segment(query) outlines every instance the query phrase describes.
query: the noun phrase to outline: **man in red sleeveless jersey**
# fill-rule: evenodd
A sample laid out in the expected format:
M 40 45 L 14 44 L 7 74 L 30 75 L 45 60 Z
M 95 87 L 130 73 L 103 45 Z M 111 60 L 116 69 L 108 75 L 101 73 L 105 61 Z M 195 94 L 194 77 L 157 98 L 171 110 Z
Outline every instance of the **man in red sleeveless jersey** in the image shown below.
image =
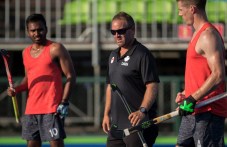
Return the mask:
M 200 108 L 194 109 L 196 103 L 199 103 L 205 100 L 222 93 L 225 92 L 225 63 L 224 65 L 225 49 L 224 44 L 221 36 L 212 24 L 209 23 L 205 10 L 206 0 L 177 0 L 179 14 L 187 25 L 192 25 L 195 31 L 187 49 L 185 76 L 185 89 L 176 96 L 176 101 L 179 105 L 179 113 L 182 117 L 182 119 L 178 135 L 177 146 L 191 147 L 196 146 L 209 147 L 213 146 L 218 147 L 224 146 L 224 125 L 225 117 L 227 117 L 227 99 L 222 99 Z
M 64 145 L 63 140 L 66 136 L 64 129 L 62 118 L 66 116 L 68 112 L 68 101 L 72 88 L 75 83 L 75 73 L 71 58 L 69 54 L 65 48 L 62 44 L 51 41 L 46 39 L 47 29 L 46 22 L 44 17 L 40 14 L 33 14 L 28 17 L 26 21 L 27 33 L 33 43 L 27 47 L 23 51 L 23 61 L 25 69 L 25 76 L 22 81 L 20 85 L 13 89 L 8 88 L 8 95 L 11 96 L 22 91 L 28 90 L 28 95 L 26 107 L 25 114 L 22 119 L 22 138 L 27 140 L 27 147 L 40 147 L 43 141 L 49 141 L 51 146 L 52 147 L 63 147 Z M 66 82 L 63 87 L 62 80 L 62 71 L 66 78 Z

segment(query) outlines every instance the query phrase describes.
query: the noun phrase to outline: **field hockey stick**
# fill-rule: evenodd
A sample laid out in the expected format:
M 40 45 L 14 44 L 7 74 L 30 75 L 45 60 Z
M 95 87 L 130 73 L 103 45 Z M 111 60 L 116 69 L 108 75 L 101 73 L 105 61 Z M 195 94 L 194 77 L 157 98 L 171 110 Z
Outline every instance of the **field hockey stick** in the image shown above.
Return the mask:
M 133 127 L 125 129 L 124 130 L 125 135 L 127 136 L 133 133 L 144 130 L 144 129 L 148 128 L 152 125 L 154 124 L 158 124 L 162 122 L 177 116 L 179 115 L 179 110 L 175 110 L 177 111 L 174 111 L 170 113 L 163 115 L 153 119 L 153 120 L 146 121 L 144 122 L 140 125 Z M 207 105 L 223 98 L 226 98 L 227 96 L 227 92 L 223 92 L 225 93 L 220 94 L 208 99 L 203 101 L 200 103 L 195 105 L 195 108 L 199 108 Z
M 9 69 L 8 60 L 9 56 L 6 50 L 2 49 L 0 51 L 4 61 L 6 72 L 10 88 L 13 89 L 14 87 L 14 83 Z M 17 124 L 18 123 L 20 123 L 19 116 L 18 104 L 17 101 L 16 96 L 12 96 L 12 100 L 13 104 L 14 112 Z
M 118 88 L 116 84 L 111 84 L 111 86 L 112 90 L 118 94 L 121 99 L 121 100 L 123 103 L 128 113 L 129 114 L 133 113 L 132 112 L 129 106 L 129 105 L 126 100 L 119 88 Z M 146 142 L 141 131 L 137 131 L 137 133 L 142 143 L 143 147 L 148 147 Z

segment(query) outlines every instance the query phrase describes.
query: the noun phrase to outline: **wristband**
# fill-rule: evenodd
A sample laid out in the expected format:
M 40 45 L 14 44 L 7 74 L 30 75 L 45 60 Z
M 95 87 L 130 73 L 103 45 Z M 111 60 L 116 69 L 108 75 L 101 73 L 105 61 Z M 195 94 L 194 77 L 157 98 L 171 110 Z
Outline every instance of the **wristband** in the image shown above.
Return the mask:
M 68 106 L 69 104 L 69 102 L 61 102 L 62 105 L 64 105 Z

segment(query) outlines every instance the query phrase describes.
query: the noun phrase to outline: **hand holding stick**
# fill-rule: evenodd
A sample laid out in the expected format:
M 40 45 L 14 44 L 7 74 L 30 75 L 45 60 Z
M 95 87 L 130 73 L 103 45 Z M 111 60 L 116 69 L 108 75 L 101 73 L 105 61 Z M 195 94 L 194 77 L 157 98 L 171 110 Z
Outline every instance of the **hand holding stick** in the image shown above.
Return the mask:
M 157 117 L 152 120 L 146 121 L 144 122 L 140 125 L 138 125 L 134 127 L 124 129 L 124 132 L 126 136 L 127 136 L 133 133 L 144 130 L 144 129 L 148 128 L 153 124 L 158 124 L 170 119 L 179 115 L 179 110 L 175 110 L 177 111 L 174 111 L 170 113 Z M 207 105 L 223 98 L 226 98 L 227 96 L 227 92 L 223 92 L 225 93 L 220 94 L 206 100 L 201 102 L 201 103 L 195 105 L 195 108 L 199 108 Z

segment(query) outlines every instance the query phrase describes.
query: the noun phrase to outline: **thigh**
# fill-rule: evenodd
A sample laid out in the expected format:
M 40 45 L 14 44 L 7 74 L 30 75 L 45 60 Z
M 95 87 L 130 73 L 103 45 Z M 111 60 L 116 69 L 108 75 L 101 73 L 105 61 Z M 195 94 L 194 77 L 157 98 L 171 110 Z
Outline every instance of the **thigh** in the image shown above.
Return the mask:
M 38 123 L 38 121 L 35 115 L 24 115 L 22 118 L 22 138 L 26 140 L 28 140 L 41 141 L 40 136 L 39 128 Z
M 195 128 L 195 117 L 192 115 L 187 115 L 189 116 L 184 116 L 182 117 L 180 126 L 178 134 L 177 142 L 177 146 L 189 147 L 193 147 L 195 146 L 193 136 Z
M 226 120 L 222 117 L 217 116 L 209 112 L 204 112 L 206 113 L 203 113 L 196 115 L 196 128 L 195 132 L 194 137 L 195 142 L 201 144 L 201 146 L 217 146 L 221 147 L 224 146 L 224 120 Z
M 113 137 L 111 134 L 108 134 L 107 143 L 107 145 L 105 146 L 110 147 L 143 147 L 139 137 L 137 133 L 134 133 L 121 139 Z
M 60 115 L 50 114 L 46 114 L 42 115 L 39 115 L 39 120 L 40 136 L 42 141 L 49 141 L 58 140 L 62 140 L 67 137 L 66 136 L 62 120 L 61 119 L 59 116 Z
M 124 139 L 123 139 L 125 144 L 126 144 L 127 147 L 143 147 L 142 143 L 139 137 L 138 133 L 134 133 L 128 136 L 124 137 Z
M 117 138 L 113 137 L 109 132 L 107 140 L 107 147 L 143 147 L 142 143 L 138 134 L 136 133 L 130 134 L 132 135 L 127 136 L 122 139 Z M 148 147 L 152 147 L 155 142 L 156 139 L 158 135 L 158 127 L 157 125 L 153 125 L 153 126 L 143 131 L 143 136 L 148 146 Z
M 152 125 L 152 126 L 148 128 L 143 131 L 143 135 L 145 139 L 148 146 L 148 147 L 152 147 L 155 142 L 156 139 L 158 135 L 158 130 L 159 130 L 157 125 Z
M 119 139 L 109 138 L 108 136 L 107 141 L 106 147 L 126 147 L 126 145 L 123 140 L 124 139 Z
M 148 147 L 152 147 L 155 142 L 156 139 L 158 135 L 158 126 L 156 125 L 152 125 L 152 126 L 146 129 L 142 132 L 142 134 Z M 143 147 L 143 145 L 139 136 L 138 133 L 134 133 L 124 138 L 124 141 L 127 147 Z

